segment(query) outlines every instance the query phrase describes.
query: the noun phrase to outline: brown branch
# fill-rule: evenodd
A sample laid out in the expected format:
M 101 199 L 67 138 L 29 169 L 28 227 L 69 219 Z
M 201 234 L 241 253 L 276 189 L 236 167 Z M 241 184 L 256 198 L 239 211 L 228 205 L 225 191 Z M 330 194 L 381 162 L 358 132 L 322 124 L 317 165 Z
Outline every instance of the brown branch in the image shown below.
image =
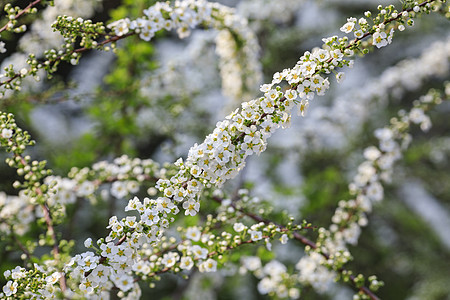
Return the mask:
M 411 8 L 405 9 L 399 12 L 397 16 L 398 17 L 388 19 L 382 22 L 382 24 L 386 24 L 384 25 L 391 23 L 391 22 L 399 19 L 402 18 L 402 12 L 409 12 L 413 11 L 413 7 Z M 375 32 L 371 30 L 372 31 L 367 32 L 362 36 L 353 40 L 352 43 L 347 46 L 347 48 L 353 44 L 373 34 Z M 429 3 L 436 1 L 437 0 L 427 0 L 417 5 L 418 7 L 422 7 L 428 4 Z
M 284 226 L 263 218 L 261 216 L 248 212 L 241 208 L 237 208 L 235 204 L 231 202 L 230 206 L 249 217 L 258 222 L 261 222 L 265 224 L 269 224 L 271 223 L 273 224 L 282 230 L 285 231 L 290 230 Z M 314 249 L 318 248 L 316 244 L 297 232 L 294 232 L 294 238 L 298 240 L 304 244 L 309 246 Z M 211 199 L 219 203 L 222 203 L 223 199 L 215 196 Z M 316 227 L 303 227 L 301 228 L 308 229 L 312 229 Z
M 20 241 L 14 233 L 13 227 L 11 224 L 11 236 L 14 241 L 19 247 L 26 256 L 29 261 L 31 260 L 31 254 L 28 250 Z
M 33 7 L 40 3 L 43 0 L 36 0 L 32 2 L 26 7 L 22 10 L 16 15 L 15 14 L 14 20 L 16 20 L 26 13 Z M 4 26 L 0 28 L 0 33 L 7 29 L 9 24 L 13 21 L 9 20 Z

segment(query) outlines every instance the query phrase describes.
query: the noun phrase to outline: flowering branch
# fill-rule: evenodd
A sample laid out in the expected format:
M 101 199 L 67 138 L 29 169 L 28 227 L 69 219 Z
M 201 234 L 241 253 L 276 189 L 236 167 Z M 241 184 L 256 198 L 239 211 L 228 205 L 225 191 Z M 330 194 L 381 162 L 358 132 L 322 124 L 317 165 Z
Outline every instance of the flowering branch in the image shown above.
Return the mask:
M 30 75 L 36 76 L 38 69 L 46 69 L 50 78 L 52 73 L 56 72 L 58 64 L 63 60 L 77 65 L 81 53 L 92 49 L 109 50 L 108 43 L 114 50 L 116 41 L 135 35 L 146 41 L 150 41 L 157 31 L 176 29 L 180 38 L 188 37 L 191 29 L 201 24 L 231 33 L 225 37 L 223 36 L 216 41 L 224 46 L 228 39 L 239 39 L 245 46 L 237 46 L 238 42 L 235 43 L 236 52 L 232 55 L 223 51 L 217 52 L 221 58 L 221 67 L 223 75 L 223 88 L 226 94 L 236 98 L 243 97 L 245 92 L 252 91 L 260 82 L 261 76 L 261 68 L 258 58 L 259 47 L 255 36 L 243 20 L 227 7 L 216 3 L 209 3 L 203 0 L 189 0 L 181 4 L 177 2 L 173 7 L 166 3 L 159 2 L 145 11 L 146 17 L 131 21 L 127 18 L 113 22 L 107 27 L 113 30 L 114 36 L 106 35 L 105 26 L 101 23 L 92 24 L 92 21 L 79 18 L 75 20 L 71 17 L 61 15 L 52 27 L 59 30 L 66 40 L 63 50 L 58 51 L 53 49 L 46 52 L 44 61 L 38 61 L 35 55 L 31 55 L 27 62 L 31 66 L 28 70 L 24 68 L 19 72 L 15 72 L 14 69 L 8 69 L 5 75 L 9 78 L 0 82 L 0 87 L 7 89 L 20 89 L 20 79 Z M 232 68 L 237 59 L 245 70 L 238 78 L 234 77 L 231 81 L 225 75 L 231 71 L 240 73 Z M 73 48 L 78 38 L 81 38 L 81 48 Z M 105 35 L 106 39 L 100 42 L 95 39 Z
M 12 224 L 11 227 L 11 236 L 14 241 L 19 247 L 21 250 L 26 256 L 28 260 L 31 260 L 31 254 L 26 247 L 22 244 L 18 238 L 14 233 L 14 230 Z M 0 219 L 1 223 L 2 222 L 4 221 Z
M 17 173 L 24 176 L 25 181 L 23 183 L 17 182 L 13 183 L 15 188 L 21 187 L 26 188 L 25 192 L 30 198 L 30 204 L 35 205 L 39 205 L 43 211 L 45 220 L 47 227 L 47 232 L 51 238 L 53 246 L 53 254 L 55 261 L 59 261 L 59 242 L 56 236 L 50 209 L 47 203 L 46 195 L 47 187 L 40 182 L 43 178 L 50 175 L 51 171 L 45 169 L 46 161 L 40 162 L 34 161 L 29 163 L 31 159 L 29 156 L 23 157 L 26 146 L 33 145 L 34 141 L 30 140 L 29 134 L 18 127 L 12 115 L 10 114 L 0 113 L 0 123 L 1 133 L 0 142 L 7 152 L 12 152 L 15 158 L 7 158 L 6 161 L 9 166 L 17 168 Z M 65 276 L 60 276 L 60 288 L 64 292 L 66 288 Z M 30 257 L 30 253 L 26 250 L 27 257 Z
M 347 277 L 358 285 L 365 281 L 363 275 L 354 276 L 344 271 L 343 266 L 352 258 L 346 246 L 348 244 L 356 245 L 361 231 L 360 227 L 366 226 L 368 222 L 366 215 L 371 211 L 373 203 L 380 202 L 383 198 L 383 187 L 379 181 L 390 182 L 394 162 L 401 158 L 401 150 L 406 150 L 412 138 L 407 132 L 412 124 L 420 124 L 421 129 L 425 131 L 431 127 L 430 118 L 423 113 L 445 100 L 449 98 L 449 94 L 443 96 L 435 90 L 431 90 L 428 94 L 415 101 L 413 109 L 407 115 L 403 112 L 399 113 L 399 118 L 392 118 L 390 127 L 375 130 L 375 136 L 380 140 L 379 148 L 372 146 L 365 149 L 364 155 L 367 160 L 358 167 L 358 173 L 349 187 L 354 199 L 339 202 L 339 206 L 331 219 L 333 223 L 328 230 L 320 228 L 317 243 L 322 247 L 312 247 L 307 251 L 311 257 L 304 257 L 300 260 L 299 265 L 318 263 L 341 273 L 345 278 Z M 381 283 L 372 275 L 368 280 L 378 288 Z M 318 253 L 323 256 L 326 260 L 318 260 L 316 255 L 313 259 L 313 255 Z M 303 278 L 308 281 L 306 270 Z M 446 88 L 447 94 L 450 89 Z M 302 274 L 302 269 L 298 267 Z M 360 290 L 366 294 L 364 290 Z
M 273 224 L 277 226 L 283 232 L 291 230 L 284 226 L 265 219 L 258 215 L 246 211 L 242 208 L 238 208 L 233 202 L 230 202 L 229 205 L 238 211 L 256 221 L 261 222 L 265 224 Z M 355 276 L 351 275 L 349 277 L 351 282 L 361 291 L 368 296 L 373 300 L 379 300 L 379 298 L 368 288 L 364 286 L 359 286 Z M 304 236 L 295 231 L 292 234 L 293 238 L 301 243 L 314 249 L 318 249 L 317 244 L 308 239 Z M 330 255 L 324 252 L 320 251 L 319 252 L 326 260 L 330 259 Z M 217 202 L 222 204 L 224 200 L 216 196 L 211 199 Z M 302 226 L 298 229 L 315 229 L 316 226 Z M 348 273 L 348 271 L 341 267 L 338 271 L 341 273 Z
M 0 28 L 0 33 L 6 30 L 13 30 L 15 21 L 18 19 L 23 15 L 27 13 L 34 13 L 38 10 L 35 9 L 33 10 L 34 7 L 42 1 L 43 0 L 36 0 L 34 1 L 29 3 L 24 9 L 20 10 L 19 11 L 19 7 L 13 8 L 9 5 L 5 6 L 5 10 L 8 14 L 9 20 L 4 26 Z

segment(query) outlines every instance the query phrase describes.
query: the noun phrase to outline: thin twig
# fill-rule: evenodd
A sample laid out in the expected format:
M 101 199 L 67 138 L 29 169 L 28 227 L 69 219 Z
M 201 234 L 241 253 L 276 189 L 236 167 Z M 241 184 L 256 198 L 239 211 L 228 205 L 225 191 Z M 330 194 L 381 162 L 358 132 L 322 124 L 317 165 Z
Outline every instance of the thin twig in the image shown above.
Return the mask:
M 31 259 L 31 254 L 28 250 L 20 241 L 14 233 L 14 231 L 12 225 L 11 226 L 11 236 L 14 241 L 19 247 L 26 256 L 28 261 L 32 260 Z
M 16 20 L 22 16 L 22 15 L 26 13 L 33 7 L 40 3 L 43 0 L 36 0 L 32 2 L 26 7 L 22 10 L 16 15 L 15 14 L 14 20 Z M 9 24 L 13 21 L 9 20 L 4 26 L 0 28 L 0 33 L 7 29 Z

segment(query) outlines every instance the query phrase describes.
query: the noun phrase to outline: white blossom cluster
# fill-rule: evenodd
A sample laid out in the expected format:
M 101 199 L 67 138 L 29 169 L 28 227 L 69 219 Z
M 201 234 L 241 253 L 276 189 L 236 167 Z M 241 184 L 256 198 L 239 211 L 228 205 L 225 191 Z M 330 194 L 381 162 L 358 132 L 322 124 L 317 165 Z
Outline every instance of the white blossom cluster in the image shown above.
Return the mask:
M 216 36 L 216 52 L 221 57 L 220 64 L 220 71 L 222 78 L 222 89 L 225 95 L 230 96 L 233 100 L 229 107 L 248 99 L 251 94 L 252 88 L 258 86 L 261 82 L 261 69 L 257 54 L 259 48 L 252 32 L 248 30 L 247 25 L 243 25 L 246 18 L 250 21 L 249 25 L 254 29 L 257 21 L 272 20 L 276 22 L 286 22 L 292 19 L 298 8 L 303 5 L 303 1 L 288 1 L 278 2 L 263 0 L 255 0 L 253 1 L 243 1 L 238 3 L 235 14 L 230 15 L 229 19 L 236 19 L 236 23 L 242 26 L 233 26 L 239 35 L 239 41 L 246 45 L 238 47 L 229 30 L 221 30 Z M 186 50 L 168 63 L 157 70 L 148 77 L 143 79 L 142 90 L 143 95 L 154 98 L 161 97 L 168 94 L 178 97 L 185 96 L 204 90 L 205 85 L 211 84 L 212 77 L 209 73 L 213 64 L 204 49 L 216 34 L 198 34 L 193 36 Z M 194 67 L 203 70 L 200 72 L 191 72 Z M 238 15 L 243 15 L 244 19 L 239 19 Z M 174 80 L 179 84 L 173 85 Z M 242 40 L 246 35 L 248 39 Z
M 365 121 L 369 119 L 375 112 L 384 108 L 388 103 L 390 97 L 398 98 L 408 91 L 413 91 L 420 87 L 423 83 L 434 78 L 445 78 L 450 72 L 450 36 L 445 39 L 432 44 L 423 51 L 421 57 L 404 59 L 395 65 L 383 71 L 379 77 L 372 80 L 364 86 L 352 89 L 336 97 L 330 106 L 316 106 L 300 124 L 301 128 L 295 135 L 295 147 L 307 151 L 317 149 L 343 149 L 348 142 L 348 137 L 358 135 Z M 358 99 L 358 101 L 348 101 L 348 99 Z
M 260 258 L 256 256 L 245 256 L 241 258 L 241 267 L 239 271 L 242 274 L 249 272 L 253 273 L 259 280 L 257 287 L 259 293 L 263 295 L 269 295 L 273 297 L 280 298 L 298 299 L 300 295 L 299 289 L 290 286 L 292 281 L 298 280 L 295 275 L 289 273 L 285 265 L 277 260 L 272 260 L 263 266 Z
M 407 148 L 411 140 L 411 136 L 406 132 L 412 124 L 418 124 L 423 131 L 427 131 L 431 126 L 430 118 L 425 113 L 431 106 L 441 103 L 442 99 L 437 95 L 429 93 L 414 103 L 414 107 L 408 112 L 400 111 L 398 119 L 394 119 L 389 127 L 379 128 L 374 133 L 379 142 L 378 147 L 370 146 L 364 150 L 365 161 L 360 164 L 352 183 L 349 184 L 349 191 L 355 198 L 347 201 L 342 200 L 338 202 L 338 207 L 331 219 L 332 223 L 328 231 L 324 228 L 319 228 L 319 239 L 320 247 L 310 251 L 309 255 L 302 257 L 297 266 L 300 272 L 300 282 L 309 283 L 321 292 L 335 276 L 334 272 L 323 268 L 328 265 L 337 271 L 336 262 L 340 265 L 345 263 L 351 259 L 351 255 L 347 248 L 347 244 L 356 245 L 361 233 L 361 228 L 369 224 L 366 214 L 371 212 L 374 204 L 380 202 L 385 197 L 382 182 L 390 183 L 393 172 L 394 163 L 401 158 L 401 152 Z M 323 273 L 321 280 L 317 277 L 319 273 Z M 449 93 L 445 96 L 449 99 Z
M 37 57 L 41 57 L 47 49 L 59 47 L 64 41 L 63 37 L 52 29 L 51 25 L 59 15 L 76 15 L 80 17 L 87 18 L 91 17 L 94 13 L 99 3 L 97 0 L 78 1 L 74 0 L 65 0 L 61 1 L 56 1 L 53 6 L 49 6 L 42 10 L 41 17 L 33 22 L 29 30 L 20 38 L 18 46 L 21 51 L 16 51 L 10 56 L 3 60 L 0 66 L 2 70 L 8 66 L 13 65 L 17 73 L 20 70 L 25 70 L 27 58 L 29 53 L 33 53 Z M 40 84 L 33 80 L 25 78 L 21 85 L 22 88 L 35 89 L 39 88 Z M 9 93 L 2 95 L 0 92 L 0 98 L 7 97 Z M 45 73 L 41 70 L 39 78 Z M 2 46 L 0 41 L 0 52 L 2 52 Z M 3 76 L 0 73 L 0 81 Z
M 49 267 L 48 275 L 44 275 L 41 282 L 41 286 L 35 292 L 29 291 L 25 294 L 29 297 L 35 299 L 56 299 L 55 291 L 58 289 L 55 285 L 61 277 L 61 273 L 56 271 L 56 269 L 52 267 Z M 3 288 L 4 296 L 9 297 L 17 293 L 18 283 L 16 281 L 29 276 L 29 272 L 24 268 L 18 266 L 12 270 L 5 271 L 3 275 L 8 279 L 11 278 Z M 36 264 L 34 264 L 35 269 L 40 272 L 44 272 L 44 270 Z
M 34 207 L 28 203 L 26 195 L 20 192 L 19 196 L 15 196 L 7 195 L 2 191 L 0 194 L 0 233 L 2 234 L 9 235 L 13 233 L 20 236 L 28 232 L 31 223 L 35 220 L 34 213 Z
M 115 159 L 113 163 L 105 161 L 98 162 L 92 166 L 92 170 L 88 168 L 84 168 L 80 170 L 75 169 L 71 171 L 68 178 L 62 178 L 58 176 L 50 176 L 46 178 L 46 182 L 49 186 L 53 186 L 53 192 L 49 200 L 49 204 L 54 203 L 68 204 L 74 202 L 77 197 L 82 197 L 90 199 L 95 199 L 94 194 L 99 188 L 103 184 L 111 182 L 109 190 L 102 190 L 102 196 L 106 197 L 110 195 L 118 199 L 123 199 L 128 195 L 137 193 L 141 184 L 145 180 L 149 180 L 151 176 L 159 175 L 157 170 L 159 165 L 149 159 L 145 160 L 135 159 L 129 159 L 126 155 Z
M 153 6 L 144 11 L 145 18 L 139 18 L 135 20 L 123 19 L 113 22 L 107 26 L 114 31 L 116 35 L 121 36 L 133 30 L 138 33 L 140 38 L 146 41 L 150 41 L 156 32 L 163 29 L 168 30 L 176 29 L 179 37 L 184 38 L 190 35 L 191 29 L 202 23 L 220 30 L 216 39 L 217 45 L 217 53 L 220 58 L 220 66 L 222 78 L 223 93 L 235 100 L 244 100 L 251 94 L 255 92 L 262 79 L 262 73 L 259 61 L 259 45 L 255 36 L 248 26 L 247 21 L 236 15 L 233 9 L 216 3 L 212 3 L 202 0 L 190 0 L 188 1 L 175 1 L 173 9 L 168 3 L 158 2 Z M 240 46 L 234 36 L 239 39 Z
M 337 274 L 333 271 L 331 271 L 323 265 L 326 263 L 326 259 L 320 254 L 316 252 L 312 252 L 308 255 L 303 256 L 295 266 L 299 273 L 299 282 L 303 283 L 307 283 L 311 285 L 318 293 L 323 293 L 329 290 L 330 286 L 335 282 Z
M 96 163 L 90 168 L 85 168 L 81 169 L 73 168 L 68 177 L 52 176 L 45 177 L 45 182 L 50 188 L 47 203 L 48 206 L 58 208 L 61 212 L 65 214 L 65 205 L 74 203 L 77 198 L 84 198 L 88 199 L 92 202 L 97 201 L 93 194 L 101 188 L 101 196 L 106 198 L 110 195 L 118 199 L 123 199 L 130 195 L 137 193 L 143 182 L 150 180 L 157 180 L 157 178 L 164 178 L 167 171 L 164 167 L 160 169 L 159 164 L 149 159 L 143 160 L 136 158 L 132 159 L 124 155 L 115 159 L 113 162 L 101 161 Z M 0 232 L 7 234 L 13 233 L 20 236 L 28 232 L 30 225 L 43 215 L 41 207 L 32 204 L 22 190 L 17 197 L 0 193 Z M 156 189 L 152 188 L 147 191 L 152 194 L 156 193 Z
M 216 52 L 220 58 L 219 64 L 222 81 L 222 89 L 225 95 L 231 98 L 233 102 L 249 100 L 262 82 L 262 73 L 261 66 L 259 62 L 259 46 L 253 32 L 249 30 L 238 32 L 239 38 L 243 37 L 245 42 L 244 46 L 239 47 L 229 30 L 221 30 L 216 37 Z M 237 28 L 248 28 L 245 26 L 234 26 Z M 233 23 L 241 21 L 238 17 Z

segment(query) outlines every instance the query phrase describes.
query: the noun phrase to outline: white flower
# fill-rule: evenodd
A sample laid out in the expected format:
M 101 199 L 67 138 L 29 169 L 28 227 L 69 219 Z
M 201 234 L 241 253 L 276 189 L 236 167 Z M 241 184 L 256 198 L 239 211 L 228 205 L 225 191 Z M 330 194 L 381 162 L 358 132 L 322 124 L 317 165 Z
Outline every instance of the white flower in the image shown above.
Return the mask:
M 106 283 L 108 280 L 109 275 L 111 271 L 110 272 L 110 267 L 100 264 L 93 270 L 92 271 L 91 276 L 92 274 L 92 278 L 94 278 L 96 282 L 101 283 Z
M 7 138 L 8 139 L 12 137 L 13 133 L 14 132 L 10 129 L 4 128 L 3 130 L 2 128 L 1 134 L 3 138 Z
M 134 181 L 128 181 L 126 184 L 126 189 L 127 189 L 129 193 L 137 193 L 139 190 L 139 186 L 138 182 Z
M 298 94 L 300 98 L 308 100 L 312 100 L 314 97 L 314 88 L 315 87 L 311 86 L 311 81 L 309 80 L 305 80 L 297 86 L 297 88 Z
M 210 258 L 200 264 L 199 269 L 200 272 L 215 272 L 217 269 L 217 262 L 214 260 Z
M 266 248 L 268 251 L 272 251 L 272 245 L 269 239 L 267 237 L 265 240 Z
M 324 62 L 328 60 L 330 57 L 330 55 L 329 50 L 321 49 L 318 50 L 318 51 L 314 53 L 317 58 L 320 62 Z
M 367 197 L 373 201 L 378 202 L 382 200 L 384 195 L 384 191 L 382 185 L 378 182 L 372 182 L 367 188 L 366 193 Z
M 251 256 L 249 257 L 243 257 L 241 260 L 243 265 L 247 270 L 251 271 L 255 271 L 261 268 L 261 261 L 259 257 L 255 256 Z
M 194 255 L 195 259 L 206 259 L 208 254 L 208 250 L 199 246 L 200 245 L 195 245 L 191 247 L 190 246 L 190 250 Z
M 391 140 L 393 137 L 393 133 L 391 129 L 387 128 L 379 128 L 375 130 L 374 134 L 380 141 L 384 141 Z
M 188 199 L 190 200 L 184 202 L 183 205 L 182 205 L 185 210 L 185 215 L 188 215 L 195 216 L 199 210 L 200 205 L 199 202 L 196 201 L 192 199 Z
M 340 29 L 341 31 L 345 33 L 349 33 L 354 29 L 355 23 L 356 22 L 347 22 L 347 23 L 343 25 Z
M 117 276 L 114 278 L 114 282 L 115 284 L 120 290 L 125 292 L 131 289 L 133 286 L 134 281 L 132 276 L 125 274 L 120 275 L 122 276 Z
M 146 225 L 150 226 L 154 224 L 157 224 L 160 219 L 158 211 L 155 209 L 153 209 L 147 208 L 141 216 L 141 221 L 145 223 Z
M 199 241 L 200 237 L 201 237 L 201 233 L 199 229 L 195 226 L 187 228 L 186 235 L 187 238 L 194 241 Z
M 18 266 L 12 270 L 11 277 L 14 281 L 15 280 L 27 277 L 26 276 L 25 271 L 26 271 L 25 268 L 23 268 Z
M 344 82 L 343 81 L 345 78 L 345 73 L 341 72 L 340 72 L 336 74 L 336 78 L 338 83 Z
M 170 252 L 165 254 L 164 254 L 163 258 L 161 262 L 165 265 L 165 267 L 169 268 L 173 266 L 178 261 L 179 257 L 180 256 L 176 253 L 174 252 Z
M 118 181 L 114 181 L 111 187 L 111 195 L 117 198 L 117 199 L 121 199 L 126 197 L 128 195 L 127 184 L 126 182 Z
M 361 230 L 357 223 L 352 223 L 347 228 L 342 231 L 342 234 L 346 242 L 352 245 L 356 245 L 361 232 Z
M 280 240 L 282 244 L 286 244 L 288 240 L 288 238 L 287 234 L 283 234 L 280 239 Z
M 54 272 L 50 277 L 49 275 L 46 279 L 46 282 L 53 285 L 54 284 L 60 279 L 61 275 L 62 274 L 58 272 Z
M 180 263 L 180 268 L 185 270 L 189 270 L 193 267 L 194 263 L 191 257 L 187 256 L 188 257 L 182 257 Z
M 253 230 L 249 230 L 248 232 L 250 235 L 252 241 L 257 241 L 262 239 L 262 232 L 260 231 Z
M 258 284 L 257 286 L 258 290 L 259 293 L 263 295 L 273 291 L 276 287 L 276 282 L 272 280 L 272 279 L 268 277 L 264 277 Z
M 281 82 L 283 79 L 283 77 L 281 73 L 277 72 L 273 75 L 273 77 L 272 84 L 276 84 Z
M 266 93 L 264 92 L 268 92 L 272 87 L 272 84 L 264 84 L 260 86 L 260 91 Z
M 5 286 L 3 286 L 3 293 L 8 297 L 16 293 L 17 291 L 17 289 L 18 283 L 14 281 L 9 280 Z
M 362 38 L 364 34 L 365 33 L 361 30 L 358 30 L 354 32 L 354 36 L 357 38 Z
M 110 242 L 106 244 L 102 244 L 101 243 L 100 248 L 102 251 L 101 255 L 104 257 L 112 257 L 117 253 L 118 249 L 113 242 Z
M 99 257 L 94 255 L 92 252 L 86 252 L 81 255 L 81 259 L 77 262 L 79 266 L 81 266 L 85 272 L 93 269 L 97 266 L 99 261 Z
M 375 161 L 377 159 L 381 156 L 381 152 L 374 146 L 370 146 L 364 150 L 364 157 L 369 160 L 371 161 Z
M 2 41 L 0 41 L 0 53 L 5 53 L 6 52 L 5 43 Z
M 276 260 L 273 260 L 271 261 L 265 265 L 263 269 L 264 273 L 276 279 L 281 279 L 282 276 L 287 270 L 286 266 L 280 262 Z
M 130 228 L 135 228 L 137 226 L 136 217 L 137 216 L 127 216 L 124 224 L 125 225 Z
M 237 232 L 241 232 L 247 227 L 244 224 L 240 223 L 234 223 L 233 225 L 233 229 Z
M 123 19 L 121 19 L 110 24 L 107 27 L 114 30 L 114 31 L 117 36 L 121 36 L 127 34 L 129 30 L 130 22 L 131 21 L 127 18 Z
M 78 187 L 77 194 L 79 196 L 80 196 L 84 197 L 89 196 L 94 193 L 95 189 L 95 185 L 91 182 L 89 181 L 85 181 Z
M 330 53 L 333 59 L 337 60 L 335 61 L 340 61 L 342 60 L 344 55 L 340 49 L 336 49 L 330 52 Z
M 93 247 L 92 246 L 92 240 L 91 238 L 87 238 L 84 242 L 84 246 L 87 248 Z
M 91 294 L 94 292 L 94 288 L 98 286 L 98 283 L 92 281 L 91 278 L 84 278 L 80 284 L 79 287 L 79 289 L 83 292 L 87 294 Z
M 136 197 L 132 198 L 134 199 L 130 199 L 126 207 L 125 206 L 125 211 L 128 211 L 137 210 L 143 206 L 139 199 Z
M 387 36 L 385 32 L 375 32 L 373 35 L 373 45 L 374 45 L 378 48 L 380 48 L 386 46 L 388 43 Z
M 312 61 L 310 61 L 302 63 L 300 69 L 303 76 L 310 76 L 314 75 L 317 66 L 316 62 Z

